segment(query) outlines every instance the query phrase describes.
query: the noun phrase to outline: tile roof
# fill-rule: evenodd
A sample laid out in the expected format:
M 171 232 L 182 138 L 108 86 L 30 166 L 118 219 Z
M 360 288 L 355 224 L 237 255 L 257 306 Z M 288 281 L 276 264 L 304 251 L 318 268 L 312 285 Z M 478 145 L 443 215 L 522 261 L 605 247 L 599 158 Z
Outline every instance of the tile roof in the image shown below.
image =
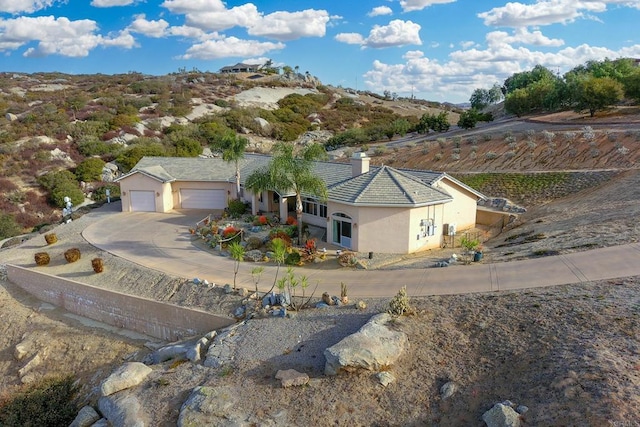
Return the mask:
M 329 199 L 338 202 L 357 205 L 380 206 L 416 206 L 448 202 L 452 201 L 452 197 L 444 192 L 432 187 L 420 179 L 405 172 L 386 166 L 382 166 L 361 175 L 348 179 L 329 188 Z
M 451 201 L 452 197 L 441 189 L 435 188 L 435 184 L 445 177 L 481 197 L 485 196 L 444 173 L 410 169 L 397 169 L 387 166 L 371 166 L 369 171 L 353 178 L 351 163 L 320 161 L 314 164 L 314 172 L 325 181 L 328 189 L 328 199 L 337 202 L 357 205 L 378 206 L 417 206 Z M 164 182 L 178 181 L 221 182 L 235 182 L 235 165 L 217 158 L 143 157 L 130 172 L 119 179 L 120 180 L 134 173 L 139 172 Z M 267 155 L 248 153 L 240 160 L 241 182 L 254 171 L 268 165 L 271 157 Z

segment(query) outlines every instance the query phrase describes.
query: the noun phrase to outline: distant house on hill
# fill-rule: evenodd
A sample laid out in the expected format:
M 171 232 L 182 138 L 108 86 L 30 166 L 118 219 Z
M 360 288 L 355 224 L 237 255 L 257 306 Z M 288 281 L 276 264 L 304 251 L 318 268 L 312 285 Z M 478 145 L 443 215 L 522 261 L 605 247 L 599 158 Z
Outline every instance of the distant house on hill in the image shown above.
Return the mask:
M 232 66 L 226 66 L 220 69 L 220 73 L 250 73 L 257 72 L 261 69 L 262 65 L 256 64 L 252 64 L 238 63 Z
M 368 157 L 362 153 L 355 153 L 350 163 L 315 162 L 315 173 L 325 181 L 328 189 L 328 200 L 319 200 L 308 195 L 303 198 L 303 223 L 316 227 L 328 243 L 361 252 L 406 253 L 441 247 L 446 236 L 454 229 L 460 231 L 476 227 L 477 202 L 485 196 L 445 173 L 410 169 L 398 169 L 387 166 L 370 166 Z M 228 201 L 236 198 L 235 167 L 219 158 L 193 158 L 143 157 L 129 173 L 120 177 L 122 208 L 124 212 L 137 211 L 166 212 L 176 209 L 194 209 L 221 210 L 227 208 Z M 250 205 L 253 213 L 273 213 L 283 221 L 295 214 L 295 194 L 287 189 L 275 189 L 254 194 L 241 188 L 240 197 Z M 247 153 L 240 163 L 242 178 L 269 163 L 271 156 Z

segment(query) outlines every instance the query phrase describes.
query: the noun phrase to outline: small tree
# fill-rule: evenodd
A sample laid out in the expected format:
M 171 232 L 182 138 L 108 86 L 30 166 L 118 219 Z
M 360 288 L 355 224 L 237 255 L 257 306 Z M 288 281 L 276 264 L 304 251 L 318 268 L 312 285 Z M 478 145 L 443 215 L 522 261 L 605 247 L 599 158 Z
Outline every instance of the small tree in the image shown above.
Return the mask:
M 287 244 L 283 239 L 279 238 L 274 238 L 271 242 L 272 248 L 273 254 L 274 252 L 273 258 L 277 265 L 276 273 L 274 279 L 272 287 L 268 293 L 272 292 L 275 287 L 277 283 L 280 266 L 285 262 L 287 251 Z
M 262 266 L 257 266 L 259 267 L 254 267 L 251 272 L 252 277 L 254 282 L 256 295 L 258 292 L 258 285 L 261 279 L 262 275 L 264 271 L 264 267 Z
M 578 86 L 577 103 L 577 110 L 584 109 L 588 109 L 591 118 L 594 116 L 596 111 L 601 110 L 619 101 L 623 95 L 623 87 L 621 83 L 609 77 L 596 78 L 592 77 L 588 77 L 580 82 Z
M 234 270 L 233 289 L 236 290 L 236 281 L 237 275 L 239 268 L 240 262 L 244 259 L 245 251 L 244 247 L 240 243 L 233 241 L 229 246 L 230 255 L 234 260 Z

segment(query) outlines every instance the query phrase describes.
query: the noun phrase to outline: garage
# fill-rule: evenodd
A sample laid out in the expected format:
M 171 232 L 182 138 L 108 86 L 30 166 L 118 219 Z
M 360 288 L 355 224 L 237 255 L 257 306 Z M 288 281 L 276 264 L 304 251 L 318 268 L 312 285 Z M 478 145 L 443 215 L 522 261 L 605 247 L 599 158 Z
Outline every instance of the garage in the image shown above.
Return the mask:
M 155 196 L 153 191 L 143 191 L 138 190 L 134 191 L 130 191 L 131 211 L 144 212 L 156 212 L 155 200 Z
M 181 208 L 186 209 L 223 209 L 227 207 L 226 198 L 226 191 L 221 189 L 186 189 L 182 188 L 180 192 Z

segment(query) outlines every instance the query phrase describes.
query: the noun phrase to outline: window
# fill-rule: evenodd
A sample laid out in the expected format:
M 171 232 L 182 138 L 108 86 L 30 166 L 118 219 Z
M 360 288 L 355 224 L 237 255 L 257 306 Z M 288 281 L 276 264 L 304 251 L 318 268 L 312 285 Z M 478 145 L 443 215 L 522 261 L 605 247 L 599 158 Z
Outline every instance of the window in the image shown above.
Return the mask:
M 321 203 L 314 199 L 308 198 L 303 199 L 303 211 L 305 214 L 322 217 L 327 217 L 327 206 Z

